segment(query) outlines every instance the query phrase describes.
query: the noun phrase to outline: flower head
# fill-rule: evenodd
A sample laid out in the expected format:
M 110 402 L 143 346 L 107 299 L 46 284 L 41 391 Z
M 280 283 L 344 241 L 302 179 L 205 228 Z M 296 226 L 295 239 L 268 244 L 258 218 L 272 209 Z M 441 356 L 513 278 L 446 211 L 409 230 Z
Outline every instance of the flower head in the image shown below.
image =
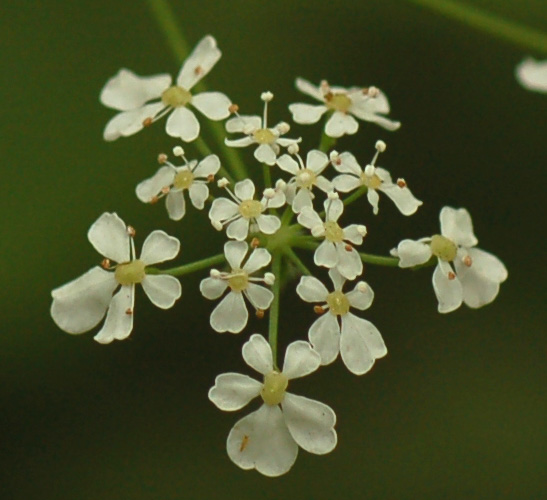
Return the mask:
M 182 166 L 176 166 L 167 161 L 153 176 L 139 183 L 136 189 L 137 196 L 142 202 L 149 203 L 157 202 L 161 197 L 166 197 L 166 206 L 170 219 L 179 220 L 186 214 L 186 204 L 183 191 L 187 191 L 193 207 L 202 210 L 209 195 L 207 183 L 213 180 L 214 176 L 220 168 L 219 158 L 215 155 L 209 155 L 199 162 L 194 160 L 189 162 L 184 158 L 186 164 Z
M 51 308 L 51 315 L 58 326 L 68 333 L 79 334 L 94 328 L 106 314 L 106 319 L 101 330 L 93 337 L 96 341 L 104 344 L 127 338 L 131 333 L 133 325 L 135 285 L 139 283 L 153 304 L 163 309 L 172 307 L 181 294 L 181 284 L 174 276 L 146 274 L 146 267 L 175 258 L 179 251 L 180 241 L 159 230 L 153 231 L 145 240 L 140 257 L 136 258 L 133 239 L 134 229 L 127 225 L 114 213 L 103 213 L 91 227 L 88 233 L 88 239 L 97 251 L 105 257 L 102 267 L 96 266 L 80 277 L 52 291 L 53 302 Z M 111 267 L 111 261 L 118 263 Z
M 314 303 L 322 303 L 315 309 L 321 315 L 312 325 L 309 330 L 309 339 L 315 350 L 320 354 L 322 365 L 331 364 L 340 353 L 344 363 L 351 372 L 357 375 L 362 375 L 371 369 L 375 360 L 386 355 L 387 350 L 381 335 L 375 326 L 370 322 L 357 316 L 350 312 L 351 307 L 361 310 L 369 309 L 375 295 L 369 285 L 363 281 L 359 281 L 351 292 L 346 293 L 342 291 L 346 280 L 334 269 L 330 269 L 329 274 L 334 286 L 334 291 L 330 292 L 317 278 L 310 276 L 302 276 L 296 290 L 298 294 L 304 301 Z
M 320 367 L 320 357 L 306 341 L 295 341 L 287 347 L 282 371 L 278 371 L 274 365 L 271 348 L 263 336 L 254 333 L 243 347 L 243 357 L 246 363 L 264 377 L 262 383 L 246 375 L 235 373 L 227 373 L 216 376 L 215 385 L 209 390 L 209 399 L 222 411 L 235 411 L 245 407 L 253 398 L 261 396 L 263 403 L 259 409 L 238 421 L 230 431 L 227 441 L 227 454 L 234 463 L 245 470 L 254 469 L 267 476 L 279 476 L 289 471 L 296 459 L 299 446 L 308 452 L 321 455 L 331 452 L 337 444 L 337 436 L 334 426 L 336 422 L 336 415 L 330 407 L 320 402 L 290 393 L 286 391 L 290 381 L 314 372 Z
M 439 313 L 448 313 L 460 307 L 462 301 L 470 307 L 477 308 L 492 302 L 498 294 L 500 284 L 507 279 L 508 273 L 503 263 L 496 256 L 475 247 L 478 241 L 473 232 L 472 221 L 467 210 L 444 207 L 440 212 L 441 234 L 415 241 L 407 239 L 402 241 L 392 253 L 400 258 L 399 266 L 403 268 L 416 266 L 425 263 L 434 255 L 437 259 L 438 263 L 433 275 L 433 287 L 439 303 L 438 307 Z
M 354 116 L 362 120 L 375 123 L 388 130 L 397 130 L 400 126 L 400 122 L 393 121 L 381 115 L 389 113 L 389 102 L 383 93 L 375 87 L 366 88 L 354 87 L 348 89 L 340 87 L 331 87 L 325 80 L 317 87 L 302 78 L 297 78 L 296 87 L 302 92 L 324 103 L 320 105 L 313 105 L 302 103 L 290 104 L 289 109 L 293 115 L 293 119 L 296 123 L 305 124 L 312 124 L 318 122 L 322 115 L 329 112 L 330 116 L 325 127 L 325 132 L 329 137 L 337 138 L 346 134 L 351 135 L 357 132 L 359 125 Z
M 170 112 L 166 125 L 166 131 L 170 136 L 177 137 L 187 142 L 195 140 L 199 136 L 200 126 L 194 113 L 189 107 L 193 107 L 212 120 L 222 120 L 229 116 L 230 99 L 221 92 L 205 92 L 193 95 L 190 91 L 213 67 L 222 55 L 216 44 L 216 40 L 211 36 L 206 36 L 201 40 L 182 66 L 174 86 L 170 75 L 163 74 L 146 77 L 141 77 L 127 69 L 122 69 L 106 83 L 101 92 L 100 99 L 103 104 L 120 112 L 109 121 L 104 131 L 104 139 L 108 141 L 134 134 Z M 158 99 L 158 102 L 148 102 Z
M 210 324 L 215 331 L 237 333 L 241 332 L 248 322 L 248 313 L 243 296 L 245 296 L 257 311 L 263 311 L 269 308 L 274 297 L 271 291 L 256 282 L 262 282 L 272 284 L 275 278 L 270 272 L 261 278 L 250 276 L 255 272 L 269 264 L 271 260 L 271 254 L 264 248 L 255 248 L 243 266 L 242 264 L 248 251 L 247 243 L 240 241 L 230 241 L 224 244 L 225 257 L 231 268 L 229 272 L 221 272 L 213 270 L 210 277 L 203 280 L 200 284 L 200 290 L 204 297 L 211 300 L 219 299 L 229 287 L 229 292 L 213 311 L 210 320 Z

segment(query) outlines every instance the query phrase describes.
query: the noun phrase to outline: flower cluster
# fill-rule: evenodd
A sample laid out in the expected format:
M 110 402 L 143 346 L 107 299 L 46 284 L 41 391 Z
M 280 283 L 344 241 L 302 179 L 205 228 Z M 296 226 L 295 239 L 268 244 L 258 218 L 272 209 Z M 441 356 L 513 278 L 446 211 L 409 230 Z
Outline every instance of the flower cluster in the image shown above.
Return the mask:
M 463 303 L 475 309 L 493 301 L 508 273 L 501 260 L 478 248 L 469 213 L 465 209 L 441 208 L 441 233 L 417 240 L 403 239 L 387 257 L 362 252 L 367 231 L 364 219 L 372 210 L 360 210 L 356 220 L 348 220 L 347 206 L 366 196 L 374 214 L 378 214 L 380 193 L 388 197 L 403 216 L 413 216 L 422 205 L 402 177 L 393 182 L 390 172 L 377 164 L 387 145 L 378 139 L 372 159 L 364 162 L 349 151 L 332 150 L 337 140 L 357 132 L 362 119 L 394 132 L 401 124 L 386 117 L 390 109 L 386 95 L 376 87 L 331 87 L 325 80 L 317 87 L 297 77 L 296 88 L 322 104 L 292 103 L 288 108 L 296 125 L 314 124 L 325 118 L 321 144 L 300 154 L 302 138 L 286 138 L 291 126 L 283 121 L 272 127 L 268 123 L 268 106 L 274 98 L 272 92 L 262 92 L 263 115 L 239 114 L 239 107 L 221 92 L 191 92 L 195 85 L 211 71 L 222 55 L 212 35 L 204 37 L 186 59 L 173 86 L 169 74 L 141 77 L 124 68 L 108 81 L 101 92 L 101 103 L 120 112 L 107 123 L 103 137 L 109 141 L 133 135 L 169 113 L 165 131 L 205 156 L 192 159 L 179 144 L 173 148 L 173 161 L 163 152 L 158 158 L 161 167 L 136 186 L 137 199 L 151 205 L 164 198 L 169 219 L 181 221 L 188 209 L 207 210 L 210 227 L 226 236 L 222 252 L 163 271 L 153 266 L 174 259 L 179 254 L 180 240 L 156 229 L 145 240 L 139 258 L 133 245 L 136 232 L 114 213 L 103 213 L 91 226 L 87 239 L 103 257 L 102 262 L 80 277 L 52 291 L 51 315 L 59 328 L 77 335 L 93 329 L 107 316 L 94 340 L 103 344 L 128 338 L 133 328 L 135 284 L 141 284 L 152 303 L 163 310 L 172 307 L 182 294 L 179 278 L 196 271 L 205 273 L 199 287 L 202 297 L 215 302 L 209 319 L 214 332 L 238 334 L 248 328 L 249 308 L 259 320 L 268 315 L 267 334 L 253 333 L 242 347 L 243 360 L 261 376 L 260 381 L 238 372 L 218 375 L 208 395 L 211 402 L 223 411 L 238 411 L 256 397 L 262 400 L 260 408 L 237 421 L 228 435 L 226 446 L 229 458 L 242 469 L 255 469 L 266 476 L 279 476 L 292 468 L 300 448 L 317 455 L 330 453 L 337 444 L 335 411 L 325 404 L 287 391 L 292 382 L 340 359 L 351 374 L 365 375 L 388 351 L 379 329 L 365 317 L 374 300 L 373 288 L 363 279 L 364 263 L 416 269 L 436 265 L 432 283 L 440 313 L 452 312 Z M 290 330 L 278 327 L 282 290 L 293 285 L 297 294 L 317 316 L 302 333 L 291 329 L 299 339 L 289 339 L 281 369 L 277 362 L 278 333 Z M 219 140 L 218 155 L 204 142 L 194 110 L 211 120 L 226 120 L 225 132 L 244 136 Z M 247 146 L 253 146 L 253 157 L 259 165 L 249 175 L 240 155 Z M 182 240 L 196 246 L 193 236 L 181 234 Z M 327 273 L 332 285 L 322 284 Z M 300 255 L 305 251 L 314 253 L 305 258 Z M 316 266 L 311 272 L 306 259 Z

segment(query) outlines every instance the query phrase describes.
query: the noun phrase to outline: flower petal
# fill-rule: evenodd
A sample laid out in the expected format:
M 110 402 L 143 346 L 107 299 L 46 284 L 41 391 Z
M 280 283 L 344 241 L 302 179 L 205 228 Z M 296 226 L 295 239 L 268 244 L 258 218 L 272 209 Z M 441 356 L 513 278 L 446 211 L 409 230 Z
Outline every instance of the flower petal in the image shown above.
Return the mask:
M 462 208 L 458 209 L 455 209 L 451 207 L 443 207 L 440 213 L 441 234 L 451 240 L 456 244 L 466 247 L 471 247 L 476 245 L 478 241 L 473 232 L 473 229 L 471 217 L 468 211 Z
M 328 453 L 334 449 L 337 443 L 337 436 L 334 426 L 336 422 L 336 416 L 333 410 L 328 406 L 320 402 L 290 393 L 286 393 L 282 404 L 283 412 L 287 426 L 291 435 L 298 445 L 308 452 L 320 455 Z
M 327 215 L 327 220 L 337 222 L 344 210 L 344 206 L 342 200 L 338 199 L 329 200 L 327 199 L 324 204 Z
M 302 341 L 297 341 L 290 343 L 286 350 L 283 366 L 282 373 L 290 380 L 308 375 L 314 372 L 319 368 L 321 361 L 320 355 L 316 352 L 308 342 Z
M 306 207 L 313 209 L 313 205 L 312 201 L 313 199 L 313 195 L 309 189 L 305 188 L 300 188 L 295 196 L 292 201 L 292 208 L 294 213 L 299 213 Z
M 301 299 L 307 302 L 325 302 L 328 294 L 328 291 L 324 284 L 316 278 L 312 276 L 302 276 L 296 288 L 297 293 Z
M 342 318 L 342 331 L 340 343 L 340 353 L 346 367 L 353 373 L 357 375 L 362 375 L 368 372 L 372 367 L 376 358 L 381 357 L 387 353 L 387 350 L 380 334 L 373 324 L 350 313 L 349 313 Z
M 228 237 L 239 241 L 243 241 L 247 238 L 249 230 L 249 220 L 241 217 L 232 222 L 228 225 L 226 233 Z
M 241 265 L 244 258 L 248 250 L 248 246 L 246 242 L 242 241 L 229 241 L 224 244 L 224 251 L 226 259 L 232 270 L 241 269 Z
M 374 293 L 371 287 L 365 281 L 360 281 L 351 292 L 347 293 L 346 297 L 349 301 L 351 306 L 355 308 L 360 310 L 364 310 L 368 309 L 371 305 L 373 301 L 374 297 Z
M 220 92 L 204 92 L 192 97 L 191 104 L 210 120 L 214 120 L 216 121 L 226 119 L 230 114 L 229 109 L 232 103 L 226 95 Z
M 201 160 L 193 171 L 193 175 L 197 178 L 206 178 L 211 175 L 216 175 L 221 166 L 220 161 L 218 155 L 212 154 L 207 156 L 202 160 Z
M 297 217 L 298 223 L 307 228 L 311 230 L 316 227 L 323 226 L 323 222 L 317 212 L 310 207 L 304 207 Z
M 284 154 L 277 159 L 277 165 L 283 170 L 294 175 L 298 174 L 299 170 L 299 166 L 297 162 L 288 154 Z
M 262 268 L 266 266 L 270 263 L 271 259 L 271 255 L 267 249 L 263 248 L 254 249 L 249 258 L 243 267 L 243 268 L 247 273 L 251 274 Z
M 166 131 L 168 135 L 179 138 L 186 142 L 190 142 L 194 140 L 198 137 L 200 130 L 200 126 L 194 112 L 185 107 L 178 107 L 171 113 L 167 120 L 166 127 Z
M 260 215 L 255 219 L 261 232 L 265 234 L 273 234 L 279 229 L 281 225 L 281 221 L 277 216 L 273 215 Z
M 379 200 L 379 196 L 376 190 L 375 189 L 371 189 L 369 188 L 367 192 L 367 198 L 370 204 L 373 208 L 373 212 L 376 216 L 377 215 L 379 211 L 378 204 Z
M 256 131 L 262 127 L 262 118 L 256 115 L 240 115 L 230 119 L 226 121 L 225 126 L 227 132 L 232 133 L 243 133 L 248 129 L 252 131 Z
M 130 237 L 127 231 L 126 225 L 116 213 L 107 213 L 105 212 L 96 220 L 90 228 L 87 235 L 89 240 L 93 246 L 101 255 L 118 263 L 124 263 L 130 261 Z
M 209 390 L 208 397 L 220 410 L 227 411 L 235 411 L 240 409 L 247 405 L 251 400 L 259 395 L 262 388 L 263 384 L 252 378 L 246 375 L 235 373 L 225 373 L 217 376 L 215 380 L 215 385 Z
M 338 138 L 344 135 L 352 135 L 356 133 L 359 126 L 357 121 L 351 115 L 337 111 L 336 110 L 326 123 L 325 132 L 329 137 Z
M 247 365 L 263 375 L 265 375 L 273 371 L 273 364 L 271 347 L 264 337 L 258 334 L 253 334 L 247 342 L 243 345 L 242 352 L 243 357 Z
M 340 348 L 340 327 L 336 316 L 329 311 L 318 318 L 311 326 L 308 333 L 308 337 L 313 347 L 320 355 L 322 365 L 327 365 L 331 363 L 337 358 Z
M 516 68 L 515 71 L 516 78 L 523 87 L 529 90 L 545 93 L 547 93 L 547 60 L 539 61 L 527 56 Z
M 369 352 L 374 359 L 378 359 L 384 357 L 387 353 L 387 349 L 380 333 L 376 327 L 369 321 L 359 317 L 351 313 L 349 313 L 342 317 L 342 337 L 346 331 L 347 332 L 351 330 L 357 331 L 363 338 Z
M 363 273 L 363 263 L 359 254 L 354 248 L 343 243 L 338 243 L 335 245 L 338 256 L 338 262 L 335 268 L 345 279 L 352 280 Z
M 172 167 L 167 165 L 161 167 L 154 175 L 138 184 L 136 188 L 136 194 L 139 200 L 145 203 L 149 203 L 160 193 L 163 188 L 171 186 L 177 171 Z
M 141 253 L 140 258 L 147 266 L 174 259 L 180 251 L 180 241 L 175 237 L 167 235 L 163 230 L 155 230 L 149 234 L 144 243 Z
M 438 311 L 441 313 L 446 313 L 451 312 L 460 307 L 463 299 L 463 291 L 461 282 L 457 279 L 449 264 L 440 260 L 433 274 L 432 280 L 435 293 L 439 303 L 438 306 Z M 449 275 L 451 275 L 454 274 L 454 278 L 449 280 Z
M 338 264 L 338 253 L 335 244 L 325 240 L 319 245 L 314 254 L 314 262 L 317 266 L 321 266 L 331 268 Z
M 344 239 L 346 241 L 348 241 L 355 245 L 361 245 L 363 241 L 363 235 L 362 230 L 363 226 L 359 224 L 352 224 L 343 229 Z
M 268 289 L 263 286 L 252 283 L 249 283 L 245 291 L 245 295 L 254 307 L 259 310 L 265 310 L 269 308 L 274 298 L 274 294 Z
M 216 41 L 212 36 L 208 35 L 201 40 L 184 63 L 177 77 L 177 84 L 187 90 L 189 90 L 209 72 L 221 57 L 221 51 L 217 48 Z
M 147 275 L 142 282 L 142 284 L 144 291 L 152 303 L 156 306 L 162 309 L 169 309 L 174 305 L 175 301 L 180 298 L 182 291 L 181 285 L 178 279 L 169 275 L 163 275 Z
M 275 165 L 277 157 L 276 154 L 271 145 L 267 144 L 261 144 L 255 149 L 254 154 L 255 159 L 259 162 L 264 163 L 271 166 Z
M 203 279 L 200 283 L 200 291 L 204 297 L 210 300 L 214 300 L 220 297 L 228 287 L 227 281 L 219 278 L 214 278 L 210 277 Z
M 216 331 L 220 333 L 226 332 L 237 333 L 241 332 L 246 325 L 248 320 L 248 312 L 241 292 L 230 291 L 212 312 L 210 320 L 211 327 Z
M 152 103 L 136 109 L 119 113 L 114 116 L 107 124 L 103 132 L 103 138 L 107 141 L 113 141 L 121 137 L 125 137 L 130 136 L 140 131 L 144 127 L 143 122 L 145 119 L 153 117 L 165 107 L 160 101 L 159 103 Z
M 235 195 L 241 200 L 248 200 L 253 199 L 255 192 L 255 187 L 253 182 L 249 179 L 245 179 L 235 184 L 234 189 Z
M 329 163 L 329 159 L 326 154 L 319 150 L 310 150 L 307 155 L 306 160 L 306 167 L 311 170 L 314 174 L 319 175 L 326 168 Z
M 255 143 L 255 142 L 251 136 L 245 136 L 245 137 L 238 139 L 233 140 L 225 139 L 224 143 L 225 143 L 226 146 L 231 147 L 246 147 L 250 145 Z
M 348 152 L 345 152 L 339 155 L 339 162 L 333 162 L 333 166 L 338 172 L 346 174 L 352 174 L 355 176 L 359 177 L 363 172 L 361 167 L 358 163 L 354 155 Z
M 431 258 L 432 254 L 430 245 L 421 241 L 406 239 L 399 243 L 397 250 L 397 254 L 400 260 L 398 266 L 404 268 L 413 267 L 417 265 L 423 264 Z
M 222 222 L 229 219 L 234 216 L 238 213 L 238 205 L 231 200 L 226 198 L 216 198 L 212 203 L 209 213 L 209 217 L 211 221 L 215 221 Z
M 318 122 L 323 115 L 328 109 L 325 105 L 313 105 L 302 103 L 295 103 L 290 105 L 289 106 L 289 110 L 292 114 L 293 121 L 299 124 L 313 124 Z
M 423 202 L 414 197 L 414 196 L 408 187 L 400 187 L 396 184 L 391 184 L 383 183 L 379 190 L 383 191 L 394 203 L 401 213 L 406 216 L 413 215 L 423 203 Z
M 209 196 L 209 189 L 207 185 L 203 183 L 195 182 L 189 187 L 189 196 L 193 206 L 199 210 L 203 209 L 206 201 Z
M 303 93 L 308 95 L 320 101 L 324 101 L 323 93 L 320 87 L 314 85 L 310 82 L 302 78 L 297 78 L 295 81 L 295 85 L 297 89 Z
M 52 291 L 53 301 L 51 307 L 51 315 L 56 324 L 63 330 L 69 333 L 76 334 L 85 332 L 97 325 L 104 316 L 109 306 L 114 291 L 118 285 L 113 273 L 96 266 L 74 280 L 63 285 Z
M 110 343 L 114 340 L 123 340 L 129 336 L 133 328 L 134 306 L 134 284 L 127 286 L 121 286 L 120 290 L 112 297 L 106 318 L 102 328 L 93 338 L 98 342 L 104 344 Z

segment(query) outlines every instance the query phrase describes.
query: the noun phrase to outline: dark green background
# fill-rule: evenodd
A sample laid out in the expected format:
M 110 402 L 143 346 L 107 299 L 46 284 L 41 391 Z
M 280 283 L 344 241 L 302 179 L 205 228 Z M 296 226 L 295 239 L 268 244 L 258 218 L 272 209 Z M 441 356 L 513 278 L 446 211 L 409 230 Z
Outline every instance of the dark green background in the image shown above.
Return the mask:
M 214 334 L 207 325 L 212 303 L 201 298 L 197 289 L 202 274 L 183 279 L 183 297 L 173 310 L 159 312 L 138 292 L 135 328 L 129 340 L 104 347 L 92 341 L 92 334 L 73 337 L 57 329 L 49 317 L 50 290 L 88 270 L 99 258 L 85 237 L 90 224 L 104 211 L 115 211 L 138 230 L 138 246 L 149 231 L 160 227 L 182 239 L 181 263 L 214 253 L 222 239 L 211 231 L 205 214 L 193 212 L 179 224 L 168 220 L 163 206 L 144 206 L 133 195 L 135 184 L 155 171 L 155 155 L 176 145 L 160 124 L 133 137 L 112 143 L 102 142 L 102 129 L 112 113 L 97 102 L 102 84 L 123 65 L 143 75 L 178 71 L 178 66 L 143 1 L 6 1 L 0 19 L 2 94 L 1 147 L 3 166 L 0 233 L 2 326 L 0 350 L 0 457 L 0 499 L 118 500 L 203 498 L 274 499 L 545 498 L 546 437 L 545 302 L 545 127 L 547 96 L 523 91 L 513 78 L 513 68 L 527 52 L 400 0 L 340 1 L 179 1 L 173 6 L 192 46 L 207 32 L 216 36 L 224 56 L 207 80 L 209 88 L 224 91 L 248 113 L 260 113 L 259 93 L 273 91 L 272 121 L 290 119 L 286 104 L 305 99 L 293 88 L 295 76 L 342 85 L 378 85 L 389 95 L 393 117 L 404 123 L 394 134 L 369 125 L 340 144 L 366 163 L 378 138 L 389 144 L 380 164 L 407 181 L 424 205 L 414 217 L 402 218 L 387 199 L 382 199 L 377 218 L 364 203 L 353 208 L 354 219 L 363 213 L 369 232 L 364 249 L 384 254 L 403 237 L 415 238 L 438 232 L 438 211 L 445 204 L 470 210 L 481 246 L 506 262 L 510 276 L 494 304 L 477 311 L 464 308 L 446 316 L 437 314 L 430 269 L 417 272 L 368 267 L 364 275 L 377 294 L 367 316 L 383 333 L 390 353 L 364 377 L 353 377 L 338 363 L 291 385 L 291 391 L 329 403 L 338 415 L 339 444 L 333 453 L 321 458 L 302 452 L 290 473 L 276 481 L 236 468 L 225 454 L 225 439 L 233 423 L 245 413 L 221 413 L 205 396 L 217 373 L 246 370 L 239 351 L 250 330 L 238 336 Z M 547 12 L 544 1 L 481 1 L 473 3 L 545 31 Z M 289 291 L 282 298 L 281 344 L 304 337 L 314 314 Z M 293 133 L 305 137 L 304 150 L 317 145 L 318 128 L 293 126 Z M 253 331 L 265 332 L 266 322 L 253 324 Z

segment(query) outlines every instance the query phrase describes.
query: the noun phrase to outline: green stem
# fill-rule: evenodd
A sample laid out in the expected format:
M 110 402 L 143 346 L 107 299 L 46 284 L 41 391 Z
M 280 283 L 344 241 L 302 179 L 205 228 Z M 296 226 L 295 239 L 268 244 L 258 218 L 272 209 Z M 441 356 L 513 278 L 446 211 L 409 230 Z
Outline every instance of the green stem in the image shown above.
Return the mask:
M 349 196 L 342 200 L 344 205 L 347 206 L 355 201 L 367 193 L 368 189 L 366 186 L 362 186 L 359 188 L 353 193 Z
M 281 221 L 282 227 L 287 226 L 289 225 L 292 219 L 294 214 L 291 205 L 287 206 L 282 216 Z
M 264 180 L 264 187 L 267 188 L 273 187 L 272 186 L 271 171 L 271 167 L 266 164 L 262 165 Z
M 333 147 L 336 143 L 337 139 L 329 136 L 323 131 L 322 134 L 320 143 L 319 148 L 319 150 L 326 153 L 327 151 Z
M 312 275 L 312 274 L 302 261 L 290 247 L 287 247 L 282 250 L 287 258 L 292 261 L 294 265 L 298 268 L 302 275 Z
M 279 312 L 281 283 L 281 272 L 282 254 L 275 252 L 272 257 L 272 272 L 275 277 L 275 281 L 272 287 L 272 291 L 274 296 L 269 313 L 269 329 L 268 340 L 271 347 L 273 357 L 274 365 L 277 366 L 277 348 L 278 330 Z
M 210 257 L 194 262 L 166 270 L 154 268 L 146 268 L 146 274 L 167 274 L 173 276 L 181 276 L 195 272 L 224 262 L 225 258 L 224 254 L 219 254 L 214 256 Z
M 542 53 L 547 53 L 547 34 L 541 31 L 498 16 L 480 8 L 451 0 L 406 0 L 413 3 L 433 10 L 440 14 L 463 23 L 478 30 L 489 34 L 500 39 L 513 43 L 529 50 L 536 50 Z

